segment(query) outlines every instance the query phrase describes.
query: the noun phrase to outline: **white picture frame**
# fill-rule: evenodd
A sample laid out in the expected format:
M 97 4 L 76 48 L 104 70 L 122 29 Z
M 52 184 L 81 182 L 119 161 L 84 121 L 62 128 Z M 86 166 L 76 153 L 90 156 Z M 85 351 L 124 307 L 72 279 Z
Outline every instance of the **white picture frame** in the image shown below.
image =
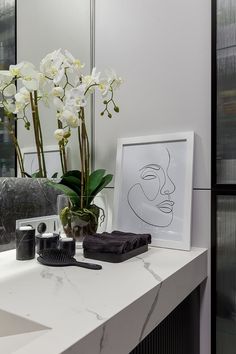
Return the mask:
M 47 172 L 47 175 L 50 179 L 54 173 L 58 171 L 58 177 L 59 177 L 63 174 L 61 164 L 59 147 L 56 145 L 50 145 L 44 147 L 44 153 Z M 37 153 L 36 147 L 26 147 L 21 149 L 23 158 L 24 165 L 24 169 L 27 174 L 31 175 L 37 171 L 38 170 L 38 166 Z M 18 174 L 19 172 L 19 167 L 18 169 Z
M 126 138 L 118 139 L 117 148 L 114 199 L 114 208 L 113 229 L 117 229 L 125 232 L 148 233 L 152 234 L 152 246 L 186 250 L 190 250 L 191 244 L 191 222 L 193 175 L 194 131 L 157 135 Z

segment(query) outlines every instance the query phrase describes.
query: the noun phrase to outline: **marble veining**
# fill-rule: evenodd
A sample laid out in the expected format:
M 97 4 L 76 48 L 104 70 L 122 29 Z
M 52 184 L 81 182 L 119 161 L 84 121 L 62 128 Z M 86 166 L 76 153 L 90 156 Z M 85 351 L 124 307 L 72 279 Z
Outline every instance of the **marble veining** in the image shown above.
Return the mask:
M 76 294 L 79 294 L 79 290 L 77 286 L 70 278 L 67 274 L 67 272 L 65 268 L 62 268 L 62 269 L 65 279 Z
M 86 311 L 94 315 L 95 315 L 97 320 L 102 321 L 106 320 L 106 318 L 101 316 L 100 314 L 92 310 L 87 308 Z
M 151 263 L 146 261 L 144 260 L 146 259 L 139 257 L 135 257 L 138 259 L 142 261 L 144 265 L 144 267 L 158 282 L 162 282 L 162 279 L 161 278 L 154 270 L 150 269 L 151 265 Z
M 40 274 L 42 278 L 49 279 L 55 278 L 58 283 L 63 284 L 64 279 L 63 278 L 63 277 L 53 274 L 54 273 L 50 271 L 49 268 L 45 270 L 42 270 Z
M 99 354 L 103 354 L 102 353 L 104 346 L 105 342 L 105 338 L 106 326 L 105 323 L 102 327 L 102 333 L 101 337 L 100 342 Z
M 149 321 L 157 305 L 159 296 L 161 289 L 162 284 L 161 282 L 157 290 L 157 294 L 156 295 L 149 311 L 145 320 L 142 328 L 141 331 L 139 338 L 139 342 L 141 342 L 143 338 L 144 333 L 147 327 Z

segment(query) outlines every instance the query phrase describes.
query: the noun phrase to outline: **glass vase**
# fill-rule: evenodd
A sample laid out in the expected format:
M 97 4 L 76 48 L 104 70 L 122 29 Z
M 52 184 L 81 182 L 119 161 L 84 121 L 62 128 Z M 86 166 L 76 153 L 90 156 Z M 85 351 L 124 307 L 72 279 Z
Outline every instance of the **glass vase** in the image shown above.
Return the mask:
M 94 200 L 94 204 L 91 204 L 87 209 L 83 209 L 72 207 L 69 198 L 65 195 L 59 195 L 57 199 L 57 210 L 60 217 L 61 224 L 60 229 L 60 233 L 64 234 L 68 237 L 73 237 L 76 241 L 78 247 L 82 243 L 85 236 L 88 235 L 95 234 L 99 227 L 99 232 L 105 231 L 106 225 L 106 200 L 104 196 L 100 195 L 96 196 Z M 67 209 L 68 213 L 63 212 Z

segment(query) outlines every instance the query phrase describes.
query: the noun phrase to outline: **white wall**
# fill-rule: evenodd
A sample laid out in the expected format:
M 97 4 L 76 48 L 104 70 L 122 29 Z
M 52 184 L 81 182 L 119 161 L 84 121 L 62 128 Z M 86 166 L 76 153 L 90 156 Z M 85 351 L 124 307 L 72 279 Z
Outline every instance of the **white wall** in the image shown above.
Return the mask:
M 48 53 L 58 48 L 67 49 L 76 57 L 86 64 L 85 72 L 90 71 L 90 4 L 88 0 L 20 0 L 17 4 L 17 62 L 25 60 L 33 63 L 38 67 L 41 59 Z M 43 128 L 44 140 L 44 145 L 56 145 L 53 133 L 57 125 L 54 111 L 41 106 L 40 113 Z M 23 124 L 18 123 L 18 137 L 21 147 L 29 147 L 34 146 L 33 133 L 25 130 Z M 70 146 L 70 168 L 79 168 L 78 147 L 77 135 L 74 131 L 74 138 Z
M 110 119 L 98 116 L 102 106 L 98 98 L 96 102 L 95 132 L 96 136 L 95 149 L 96 167 L 105 167 L 111 172 L 115 171 L 116 142 L 118 137 L 125 137 L 193 130 L 195 134 L 194 179 L 192 230 L 192 244 L 196 246 L 209 247 L 210 243 L 210 182 L 211 103 L 211 0 L 96 0 L 96 65 L 99 70 L 111 66 L 124 78 L 124 84 L 116 94 L 121 113 Z M 203 295 L 201 321 L 201 354 L 210 354 L 210 287 L 208 282 L 206 289 L 202 288 Z M 108 190 L 109 199 L 112 200 L 112 190 Z

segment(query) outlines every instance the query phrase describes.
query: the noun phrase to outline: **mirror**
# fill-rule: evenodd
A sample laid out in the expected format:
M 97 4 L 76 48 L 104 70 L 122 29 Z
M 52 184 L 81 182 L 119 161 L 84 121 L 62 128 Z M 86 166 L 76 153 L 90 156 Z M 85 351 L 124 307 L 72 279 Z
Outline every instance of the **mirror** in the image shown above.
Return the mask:
M 17 21 L 16 34 L 17 62 L 26 61 L 32 62 L 38 69 L 40 61 L 47 54 L 55 50 L 60 48 L 69 50 L 75 57 L 80 59 L 82 63 L 85 63 L 85 72 L 90 72 L 91 61 L 90 48 L 90 0 L 21 0 L 17 1 L 16 14 Z M 57 126 L 55 113 L 55 109 L 49 109 L 41 105 L 40 108 L 40 117 L 43 133 L 44 147 L 58 145 L 53 134 Z M 29 151 L 30 148 L 34 146 L 33 130 L 27 131 L 23 122 L 19 121 L 17 125 L 17 136 L 21 149 Z M 68 145 L 68 169 L 79 168 L 78 149 L 78 140 L 76 136 L 72 136 L 72 138 Z M 1 5 L 7 7 L 6 3 L 11 3 L 11 8 L 13 8 L 15 1 L 11 0 L 0 0 Z M 13 169 L 9 169 L 3 171 L 5 176 L 11 176 L 13 173 Z M 90 105 L 88 105 L 86 118 L 90 121 Z M 3 152 L 1 148 L 1 137 L 0 139 L 0 162 L 2 157 Z M 0 176 L 3 175 L 1 167 L 0 169 Z M 2 25 L 0 17 L 0 29 Z M 0 42 L 0 52 L 1 50 L 1 40 Z
M 16 49 L 15 46 L 15 0 L 0 0 L 0 63 L 0 70 L 4 70 L 8 69 L 9 65 L 15 62 Z M 4 115 L 3 109 L 0 107 L 0 176 L 15 176 L 15 167 L 16 163 L 15 158 L 15 150 L 7 130 L 5 126 L 7 123 L 7 119 Z

